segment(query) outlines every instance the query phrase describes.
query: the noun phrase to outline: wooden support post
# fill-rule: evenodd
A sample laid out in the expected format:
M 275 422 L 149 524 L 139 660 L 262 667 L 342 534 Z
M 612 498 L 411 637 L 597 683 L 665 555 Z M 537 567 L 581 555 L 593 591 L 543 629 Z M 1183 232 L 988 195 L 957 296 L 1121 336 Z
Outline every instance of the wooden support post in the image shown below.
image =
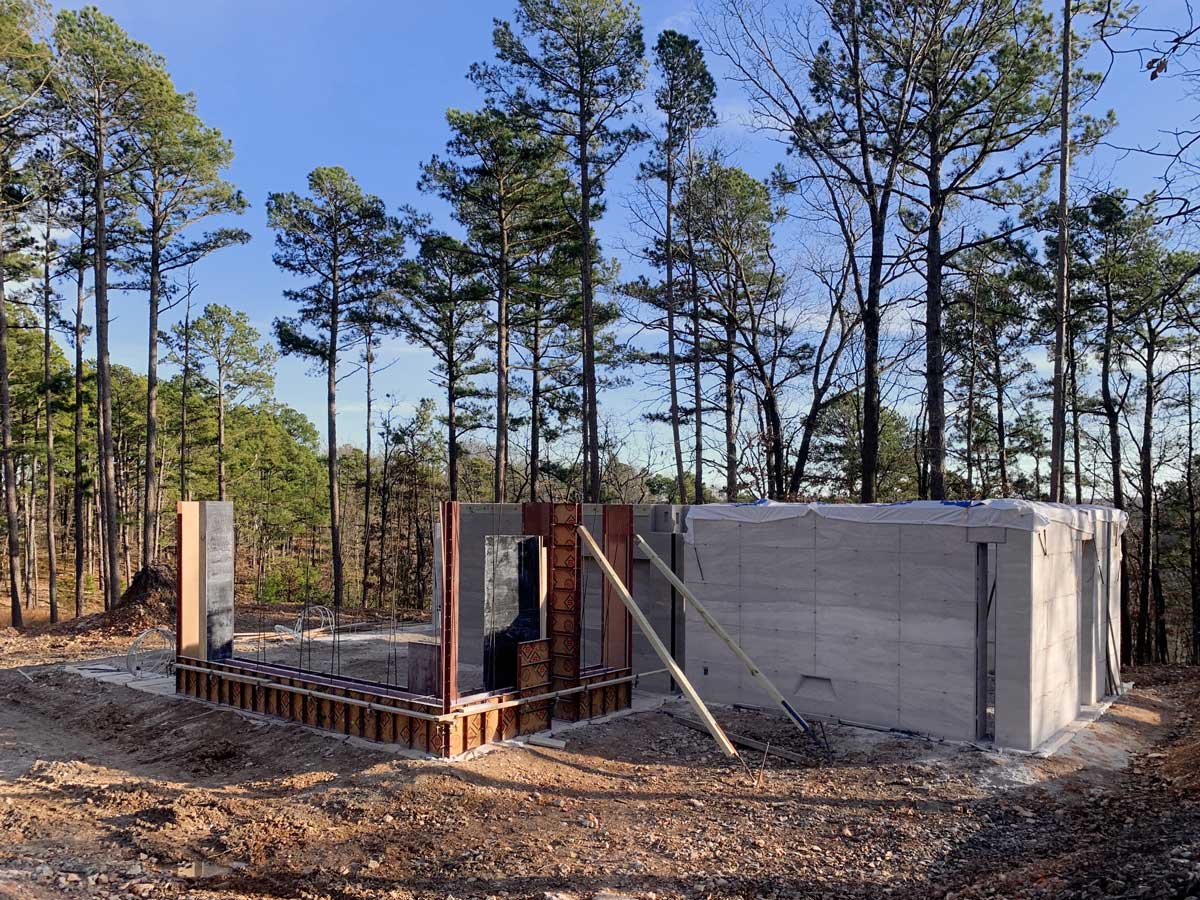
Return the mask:
M 727 756 L 738 756 L 735 748 L 711 714 L 683 671 L 671 656 L 669 651 L 658 637 L 653 628 L 613 569 L 592 536 L 584 526 L 580 525 L 578 529 L 579 535 L 592 551 L 603 573 L 636 622 L 664 665 L 670 672 L 716 742 Z
M 602 584 L 601 661 L 606 668 L 629 668 L 632 663 L 632 618 L 610 584 L 606 581 Z M 602 539 L 605 557 L 627 589 L 632 591 L 633 557 L 633 510 L 631 505 L 609 504 L 602 507 Z
M 807 723 L 741 647 L 728 633 L 678 577 L 652 549 L 640 535 L 636 535 L 636 540 L 649 560 L 696 611 L 706 623 L 739 659 L 772 699 L 780 706 L 793 724 L 808 736 L 817 739 L 815 734 Z

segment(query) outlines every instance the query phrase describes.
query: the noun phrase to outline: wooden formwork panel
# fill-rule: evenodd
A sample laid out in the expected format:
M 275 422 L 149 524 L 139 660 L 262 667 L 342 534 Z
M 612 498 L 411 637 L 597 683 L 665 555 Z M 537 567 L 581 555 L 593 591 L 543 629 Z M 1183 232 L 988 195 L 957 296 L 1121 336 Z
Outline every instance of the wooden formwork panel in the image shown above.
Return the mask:
M 436 714 L 438 708 L 363 690 L 352 690 L 299 676 L 289 677 L 230 664 L 181 659 L 185 664 L 207 668 L 205 672 L 177 669 L 176 691 L 196 698 L 309 726 L 365 738 L 370 741 L 397 743 L 427 752 L 444 754 L 446 745 L 462 746 L 462 728 L 440 729 L 437 723 L 396 712 L 386 712 L 325 697 L 318 698 L 283 689 L 288 687 L 366 702 Z M 251 676 L 268 684 L 252 684 L 238 679 Z
M 550 640 L 550 671 L 553 690 L 562 690 L 578 685 L 580 670 L 581 608 L 580 560 L 578 528 L 582 520 L 581 504 L 562 503 L 551 506 L 550 561 L 548 619 L 548 636 Z M 578 718 L 578 695 L 558 699 L 555 705 L 555 715 L 572 721 Z
M 421 701 L 332 684 L 298 675 L 280 675 L 234 664 L 180 659 L 181 663 L 206 669 L 202 672 L 178 669 L 175 678 L 178 692 L 220 704 L 376 742 L 392 743 L 440 756 L 454 756 L 487 744 L 550 728 L 554 700 L 533 700 L 551 691 L 551 640 L 542 639 L 519 644 L 518 691 L 488 695 L 485 700 L 469 704 L 473 711 L 453 712 L 455 720 L 439 722 L 404 714 L 403 709 L 435 715 L 439 707 Z M 629 682 L 603 686 L 579 692 L 573 705 L 575 715 L 582 718 L 599 716 L 628 706 L 631 694 Z M 580 681 L 587 686 L 628 676 L 629 669 L 596 668 L 587 670 Z M 317 692 L 326 696 L 314 697 L 285 688 Z M 376 703 L 393 709 L 373 709 L 359 704 Z M 530 703 L 508 704 L 529 697 Z M 489 702 L 497 708 L 478 708 Z M 249 677 L 257 683 L 241 680 Z
M 629 708 L 631 704 L 631 683 L 627 681 L 616 684 L 603 684 L 607 682 L 628 677 L 632 674 L 629 668 L 604 668 L 588 669 L 581 677 L 581 683 L 589 688 L 580 694 L 579 711 L 579 719 L 599 717 L 623 709 Z M 602 685 L 597 687 L 589 687 L 592 685 Z
M 552 684 L 551 669 L 551 642 L 548 638 L 534 641 L 523 642 L 518 645 L 518 686 L 521 697 L 534 697 L 549 692 Z M 516 711 L 517 726 L 520 734 L 526 734 L 550 728 L 552 701 L 541 701 L 518 707 Z

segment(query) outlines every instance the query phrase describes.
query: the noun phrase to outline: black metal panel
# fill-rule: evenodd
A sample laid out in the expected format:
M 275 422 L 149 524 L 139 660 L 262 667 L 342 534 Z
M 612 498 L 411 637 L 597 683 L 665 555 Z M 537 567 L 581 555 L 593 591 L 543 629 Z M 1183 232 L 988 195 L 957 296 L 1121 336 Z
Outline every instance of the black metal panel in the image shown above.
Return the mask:
M 485 541 L 484 599 L 484 686 L 487 691 L 516 687 L 518 679 L 518 643 L 541 639 L 539 594 L 541 558 L 539 538 L 491 534 Z

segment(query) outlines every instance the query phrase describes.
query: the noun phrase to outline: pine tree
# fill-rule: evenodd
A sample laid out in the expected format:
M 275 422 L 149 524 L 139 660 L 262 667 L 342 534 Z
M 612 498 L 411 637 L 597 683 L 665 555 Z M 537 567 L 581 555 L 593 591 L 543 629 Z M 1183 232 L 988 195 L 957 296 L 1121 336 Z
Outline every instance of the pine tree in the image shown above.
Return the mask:
M 564 169 L 565 151 L 561 140 L 544 136 L 533 128 L 534 123 L 493 105 L 476 112 L 449 111 L 446 116 L 452 132 L 445 159 L 435 157 L 423 167 L 422 187 L 443 197 L 454 206 L 456 219 L 467 229 L 469 251 L 474 254 L 494 293 L 496 308 L 494 323 L 496 353 L 494 502 L 506 502 L 509 460 L 510 352 L 513 310 L 545 249 L 568 238 L 571 227 L 565 216 L 564 201 L 571 193 Z
M 158 82 L 156 95 L 145 98 L 146 111 L 129 135 L 136 163 L 124 176 L 129 192 L 142 213 L 126 246 L 127 264 L 135 272 L 136 286 L 147 290 L 149 303 L 146 414 L 146 438 L 143 467 L 142 566 L 152 565 L 156 560 L 159 510 L 158 431 L 159 315 L 168 292 L 163 281 L 173 272 L 190 267 L 205 256 L 221 248 L 248 241 L 250 235 L 241 229 L 221 228 L 193 239 L 185 235 L 198 223 L 209 217 L 242 213 L 248 205 L 240 193 L 220 176 L 232 161 L 232 146 L 214 129 L 204 126 L 195 111 L 195 98 L 178 93 L 167 79 Z
M 117 480 L 112 415 L 112 386 L 109 333 L 110 317 L 109 297 L 110 227 L 113 215 L 114 181 L 132 169 L 138 160 L 131 152 L 133 132 L 155 97 L 161 97 L 169 84 L 162 58 L 128 36 L 115 21 L 92 7 L 58 13 L 54 35 L 59 54 L 52 84 L 68 127 L 60 136 L 89 166 L 92 197 L 93 284 L 96 309 L 96 372 L 99 421 L 99 461 L 102 523 L 104 534 L 106 607 L 114 607 L 119 598 Z
M 0 175 L 0 452 L 2 456 L 11 617 L 13 627 L 22 626 L 21 588 L 18 576 L 20 561 L 20 529 L 18 521 L 17 479 L 13 442 L 13 409 L 10 379 L 9 308 L 8 284 L 29 274 L 29 261 L 23 254 L 29 239 L 18 227 L 18 218 L 32 200 L 30 185 L 24 184 L 25 168 L 32 160 L 39 128 L 38 107 L 50 69 L 48 48 L 35 35 L 37 8 L 33 3 L 16 0 L 0 5 Z
M 194 374 L 207 380 L 215 390 L 217 409 L 217 472 L 218 500 L 227 500 L 226 453 L 226 414 L 228 407 L 250 399 L 267 399 L 275 386 L 273 371 L 277 361 L 277 354 L 272 348 L 262 345 L 259 332 L 251 325 L 247 314 L 219 304 L 207 304 L 201 316 L 184 327 L 191 333 L 186 336 L 195 359 Z M 176 334 L 176 344 L 185 337 L 181 328 Z
M 472 79 L 533 122 L 546 134 L 569 142 L 579 204 L 573 212 L 579 232 L 582 317 L 584 496 L 587 501 L 600 501 L 600 454 L 596 364 L 595 249 L 592 222 L 601 214 L 606 175 L 642 137 L 641 130 L 622 121 L 639 110 L 637 98 L 645 80 L 645 48 L 639 11 L 629 0 L 520 0 L 515 15 L 516 29 L 507 21 L 497 21 L 493 34 L 498 64 L 472 66 Z
M 678 496 L 686 499 L 681 430 L 680 395 L 677 373 L 677 306 L 675 285 L 676 239 L 674 224 L 681 161 L 690 186 L 694 162 L 693 144 L 698 132 L 715 124 L 715 83 L 707 68 L 699 42 L 674 30 L 665 30 L 659 35 L 654 48 L 654 64 L 660 83 L 654 94 L 656 106 L 665 118 L 662 134 L 656 139 L 654 154 L 642 173 L 661 180 L 664 188 L 663 208 L 662 261 L 665 270 L 664 291 L 665 295 L 670 414 Z M 695 433 L 695 503 L 703 500 L 702 460 L 703 456 L 699 373 L 699 297 L 694 282 L 689 281 L 693 328 L 692 339 Z M 687 190 L 684 194 L 684 226 L 687 244 L 691 245 L 691 193 Z
M 305 357 L 326 374 L 327 458 L 334 606 L 341 607 L 345 595 L 341 538 L 336 415 L 338 365 L 342 352 L 361 338 L 352 326 L 351 313 L 379 292 L 391 259 L 398 250 L 402 241 L 395 222 L 387 215 L 383 202 L 373 195 L 365 194 L 348 172 L 338 166 L 313 169 L 308 178 L 309 196 L 287 193 L 270 193 L 267 203 L 268 225 L 276 232 L 274 262 L 281 270 L 307 280 L 306 286 L 285 293 L 299 308 L 298 316 L 277 318 L 273 326 L 283 354 Z
M 921 212 L 908 217 L 910 228 L 924 235 L 925 273 L 925 376 L 929 421 L 926 449 L 931 499 L 945 499 L 945 384 L 942 327 L 945 270 L 962 251 L 996 240 L 999 235 L 986 235 L 945 247 L 948 212 L 969 200 L 1017 204 L 1039 190 L 1038 176 L 1046 174 L 1058 151 L 1048 139 L 1058 123 L 1059 81 L 1055 34 L 1050 18 L 1038 0 L 933 0 L 912 5 L 918 40 L 928 48 L 916 71 L 914 126 L 919 138 L 913 146 L 906 178 L 912 185 L 911 196 Z M 892 54 L 899 59 L 914 38 L 906 34 L 895 34 Z
M 479 352 L 491 335 L 486 326 L 487 285 L 482 279 L 478 263 L 465 245 L 446 235 L 434 232 L 421 236 L 417 257 L 405 263 L 399 274 L 398 287 L 407 301 L 399 314 L 403 329 L 409 340 L 426 348 L 436 361 L 433 371 L 433 382 L 445 391 L 446 403 L 448 492 L 451 500 L 458 500 L 460 443 L 461 437 L 481 426 L 485 413 L 479 401 L 487 395 L 473 380 L 487 371 L 487 364 L 479 359 Z

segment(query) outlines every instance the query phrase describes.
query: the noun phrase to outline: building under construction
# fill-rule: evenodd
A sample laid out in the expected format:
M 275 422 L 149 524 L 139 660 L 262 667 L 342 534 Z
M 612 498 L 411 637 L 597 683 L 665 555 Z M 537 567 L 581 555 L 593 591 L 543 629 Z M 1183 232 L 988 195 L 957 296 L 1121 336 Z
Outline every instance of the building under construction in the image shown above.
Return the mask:
M 247 652 L 233 650 L 233 513 L 229 503 L 180 503 L 176 690 L 186 695 L 439 756 L 454 756 L 479 746 L 626 709 L 634 694 L 691 693 L 705 719 L 704 701 L 783 709 L 797 719 L 833 720 L 1021 750 L 1040 748 L 1120 688 L 1118 670 L 1120 536 L 1125 514 L 1108 509 L 1000 500 L 963 503 L 676 505 L 485 504 L 443 503 L 435 532 L 434 589 L 429 620 L 330 640 L 331 652 L 305 656 L 304 638 Z

